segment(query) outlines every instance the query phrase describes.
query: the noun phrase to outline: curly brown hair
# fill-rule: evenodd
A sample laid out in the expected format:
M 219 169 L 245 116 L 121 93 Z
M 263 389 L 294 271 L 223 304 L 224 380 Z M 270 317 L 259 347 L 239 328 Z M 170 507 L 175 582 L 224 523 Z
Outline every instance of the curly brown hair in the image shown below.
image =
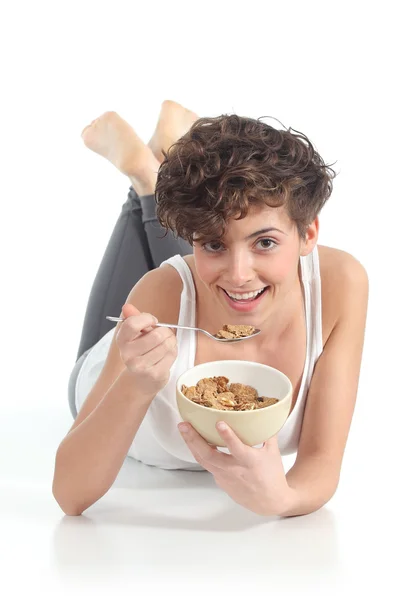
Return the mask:
M 174 234 L 193 244 L 193 240 L 204 242 L 222 239 L 226 229 L 226 222 L 231 218 L 243 219 L 251 207 L 265 205 L 276 207 L 285 205 L 289 216 L 296 225 L 299 235 L 304 238 L 307 227 L 316 217 L 332 193 L 332 181 L 336 174 L 322 159 L 306 136 L 291 128 L 287 130 L 276 129 L 258 119 L 225 114 L 214 118 L 200 118 L 194 122 L 189 131 L 170 147 L 159 169 L 155 192 L 157 217 L 161 225 Z

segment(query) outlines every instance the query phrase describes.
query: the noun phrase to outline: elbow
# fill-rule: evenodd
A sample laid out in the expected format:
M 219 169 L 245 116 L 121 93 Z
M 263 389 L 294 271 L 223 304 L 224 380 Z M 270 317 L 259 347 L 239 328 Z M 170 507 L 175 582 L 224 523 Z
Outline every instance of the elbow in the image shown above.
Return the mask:
M 57 501 L 61 509 L 65 514 L 67 516 L 81 516 L 83 511 L 77 508 L 73 507 L 69 508 L 70 507 L 65 507 L 65 508 Z
M 296 491 L 292 490 L 294 492 L 292 496 L 291 501 L 285 508 L 276 515 L 283 518 L 287 517 L 304 516 L 316 512 L 327 504 L 332 498 L 336 492 L 337 486 L 325 491 L 325 493 L 319 493 L 313 497 L 307 494 L 303 495 L 297 494 Z
M 52 491 L 53 496 L 63 512 L 68 516 L 80 516 L 85 509 L 86 508 L 80 507 L 76 504 L 71 503 L 66 500 L 60 492 L 54 480 L 53 482 Z
M 94 481 L 88 481 L 87 472 L 77 472 L 71 467 L 69 462 L 63 460 L 63 456 L 57 453 L 56 457 L 52 488 L 52 494 L 63 512 L 68 516 L 79 516 L 102 497 L 112 485 L 113 480 Z
M 72 489 L 71 482 L 66 478 L 61 478 L 55 474 L 53 481 L 52 488 L 52 495 L 66 516 L 79 516 L 105 494 L 107 490 L 103 490 L 99 493 L 89 493 L 87 489 Z
M 316 512 L 326 504 L 329 501 L 327 500 L 323 502 L 304 504 L 303 506 L 293 507 L 284 511 L 279 512 L 277 516 L 282 518 L 286 518 L 300 516 L 305 516 L 312 513 Z
M 80 516 L 87 507 L 80 505 L 76 502 L 76 498 L 71 497 L 71 483 L 65 473 L 60 470 L 59 458 L 57 453 L 56 457 L 54 473 L 52 485 L 52 493 L 54 498 L 61 509 L 67 516 Z
M 302 507 L 292 509 L 285 512 L 281 512 L 278 516 L 282 518 L 294 517 L 299 516 L 305 516 L 316 512 L 322 508 L 329 500 L 312 504 L 306 505 Z

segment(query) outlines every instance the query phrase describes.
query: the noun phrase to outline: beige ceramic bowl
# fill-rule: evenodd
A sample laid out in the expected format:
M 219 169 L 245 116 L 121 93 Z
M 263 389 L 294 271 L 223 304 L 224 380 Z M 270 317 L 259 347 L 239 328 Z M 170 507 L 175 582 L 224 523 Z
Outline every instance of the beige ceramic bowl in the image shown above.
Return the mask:
M 278 370 L 260 363 L 238 360 L 223 360 L 200 364 L 186 371 L 178 378 L 176 392 L 178 409 L 183 420 L 189 422 L 205 440 L 212 444 L 223 447 L 226 445 L 218 433 L 215 426 L 217 422 L 223 420 L 231 427 L 242 441 L 248 445 L 253 446 L 258 445 L 278 433 L 284 424 L 289 414 L 292 400 L 292 386 L 288 377 Z M 271 406 L 260 409 L 244 411 L 228 411 L 209 408 L 200 405 L 188 399 L 181 391 L 182 384 L 193 387 L 200 379 L 214 376 L 224 376 L 228 378 L 230 383 L 238 383 L 250 385 L 258 391 L 259 396 L 273 397 L 278 398 L 279 402 Z

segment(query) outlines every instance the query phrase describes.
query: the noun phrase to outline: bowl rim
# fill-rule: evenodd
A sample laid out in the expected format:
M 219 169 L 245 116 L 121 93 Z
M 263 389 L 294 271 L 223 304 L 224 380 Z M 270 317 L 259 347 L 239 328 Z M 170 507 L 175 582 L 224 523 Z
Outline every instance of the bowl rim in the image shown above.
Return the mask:
M 293 387 L 289 378 L 281 371 L 271 366 L 253 361 L 244 361 L 235 359 L 231 360 L 227 359 L 228 360 L 214 361 L 209 361 L 205 363 L 201 363 L 187 370 L 179 376 L 176 382 L 176 392 L 179 393 L 180 397 L 192 405 L 194 405 L 200 409 L 209 412 L 221 414 L 249 414 L 247 413 L 255 414 L 276 407 L 289 399 L 293 393 Z M 277 372 L 285 379 L 286 379 L 289 385 L 289 390 L 283 399 L 272 405 L 253 410 L 248 409 L 241 411 L 229 411 L 221 409 L 217 409 L 203 406 L 191 400 L 184 395 L 179 388 L 179 381 L 186 373 L 204 365 L 213 364 L 216 363 L 248 363 L 262 367 L 266 367 L 269 370 Z

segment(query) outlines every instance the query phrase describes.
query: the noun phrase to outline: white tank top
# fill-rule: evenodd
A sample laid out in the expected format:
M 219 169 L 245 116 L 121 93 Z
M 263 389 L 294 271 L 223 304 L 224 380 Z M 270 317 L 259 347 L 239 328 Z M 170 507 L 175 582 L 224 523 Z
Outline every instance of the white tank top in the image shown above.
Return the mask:
M 177 408 L 175 392 L 177 378 L 184 372 L 194 366 L 196 350 L 196 331 L 177 330 L 178 356 L 171 368 L 169 382 L 156 396 L 150 406 L 127 454 L 146 464 L 166 469 L 204 470 L 195 460 L 176 427 L 182 420 Z M 322 334 L 321 287 L 318 251 L 317 246 L 308 256 L 300 257 L 304 299 L 307 341 L 305 362 L 299 394 L 294 408 L 278 435 L 278 444 L 282 455 L 292 454 L 297 451 L 306 400 L 315 364 L 323 350 Z M 95 344 L 86 357 L 77 378 L 75 394 L 77 411 L 79 411 L 100 373 L 108 353 L 114 330 L 113 328 Z M 178 254 L 161 263 L 172 265 L 179 273 L 183 281 L 178 325 L 195 327 L 196 303 L 195 287 L 190 268 L 182 257 Z

